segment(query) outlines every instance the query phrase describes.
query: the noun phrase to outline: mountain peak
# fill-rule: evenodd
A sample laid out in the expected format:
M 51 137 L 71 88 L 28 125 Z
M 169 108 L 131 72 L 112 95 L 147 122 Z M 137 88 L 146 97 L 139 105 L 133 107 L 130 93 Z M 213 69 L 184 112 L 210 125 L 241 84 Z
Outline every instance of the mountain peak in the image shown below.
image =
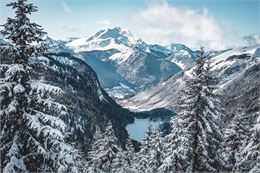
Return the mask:
M 116 49 L 120 50 L 124 50 L 128 47 L 131 47 L 137 43 L 138 43 L 138 39 L 132 35 L 132 34 L 129 30 L 120 27 L 116 27 L 112 28 L 102 29 L 93 35 L 89 37 L 84 37 L 72 40 L 66 44 L 77 51 L 101 50 Z
M 134 38 L 134 37 L 130 31 L 126 29 L 124 29 L 120 27 L 113 27 L 115 28 L 111 28 L 103 29 L 97 32 L 97 33 L 92 36 L 88 37 L 89 38 L 85 41 L 90 41 L 94 39 L 100 38 L 101 39 L 108 39 L 110 38 L 119 39 L 123 37 L 126 38 Z

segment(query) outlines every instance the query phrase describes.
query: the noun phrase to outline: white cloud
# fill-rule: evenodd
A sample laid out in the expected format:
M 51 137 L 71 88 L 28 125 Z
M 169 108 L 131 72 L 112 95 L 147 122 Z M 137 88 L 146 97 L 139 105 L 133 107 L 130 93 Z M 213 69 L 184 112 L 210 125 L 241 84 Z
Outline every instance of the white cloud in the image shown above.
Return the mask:
M 260 35 L 251 35 L 243 37 L 244 39 L 245 40 L 246 40 L 249 46 L 251 46 L 255 45 L 260 44 Z
M 99 21 L 97 21 L 97 24 L 100 25 L 100 26 L 102 29 L 111 27 L 112 26 L 112 22 L 110 20 L 106 19 L 105 20 Z
M 147 42 L 154 43 L 159 43 L 165 45 L 178 42 L 183 43 L 191 47 L 196 48 L 202 45 L 210 49 L 222 49 L 225 45 L 223 39 L 223 34 L 220 26 L 210 14 L 206 8 L 201 11 L 196 11 L 192 9 L 186 7 L 180 6 L 173 6 L 169 4 L 166 0 L 153 0 L 152 3 L 149 3 L 148 8 L 137 13 L 131 15 L 131 19 L 138 24 L 140 37 L 144 38 Z
M 64 0 L 61 0 L 60 2 L 63 8 L 66 13 L 71 13 L 71 9 L 68 5 Z

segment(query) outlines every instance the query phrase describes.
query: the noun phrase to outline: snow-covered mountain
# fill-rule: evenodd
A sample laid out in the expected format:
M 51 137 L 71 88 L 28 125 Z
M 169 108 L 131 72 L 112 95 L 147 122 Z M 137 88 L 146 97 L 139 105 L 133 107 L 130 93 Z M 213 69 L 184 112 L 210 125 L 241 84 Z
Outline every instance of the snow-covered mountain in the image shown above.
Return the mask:
M 115 28 L 102 30 L 93 35 L 88 37 L 76 38 L 70 40 L 66 42 L 66 46 L 74 50 L 78 56 L 92 67 L 96 71 L 102 86 L 112 95 L 120 98 L 133 95 L 142 90 L 150 87 L 166 79 L 182 70 L 182 68 L 190 67 L 188 64 L 193 64 L 193 51 L 185 46 L 173 45 L 169 47 L 165 47 L 158 45 L 149 45 L 140 39 L 133 36 L 129 30 L 116 27 Z M 128 87 L 121 87 L 126 86 Z
M 148 48 L 146 44 L 140 40 L 136 38 L 126 29 L 122 29 L 118 27 L 117 27 L 110 29 L 106 29 L 99 31 L 95 34 L 89 37 L 85 37 L 74 39 L 66 43 L 67 46 L 72 48 L 77 52 L 93 51 L 94 50 L 104 51 L 108 50 L 115 49 L 123 53 L 124 53 L 128 52 L 130 48 L 138 45 L 142 45 L 140 47 L 144 48 L 144 49 Z
M 180 44 L 174 44 L 165 47 L 157 44 L 151 45 L 148 44 L 134 36 L 131 32 L 126 29 L 123 29 L 119 27 L 114 27 L 116 28 L 104 29 L 88 37 L 72 38 L 65 41 L 54 40 L 49 37 L 45 39 L 50 51 L 54 53 L 63 52 L 69 53 L 82 60 L 91 66 L 97 74 L 102 87 L 113 97 L 118 98 L 130 97 L 145 89 L 155 85 L 162 81 L 163 81 L 182 70 L 191 67 L 194 63 L 194 57 L 196 52 L 185 46 Z
M 175 63 L 181 67 L 182 69 L 186 69 L 193 66 L 195 62 L 194 60 L 196 56 L 196 52 L 192 50 L 186 46 L 182 44 L 172 44 L 166 47 L 170 50 L 171 50 L 172 53 L 167 59 L 174 63 Z
M 218 88 L 216 92 L 224 91 L 226 97 L 230 96 L 239 95 L 243 95 L 244 92 L 247 92 L 248 87 L 244 86 L 240 88 L 234 86 L 234 81 L 238 82 L 243 81 L 244 83 L 245 74 L 250 73 L 254 73 L 251 75 L 259 76 L 260 54 L 260 44 L 255 46 L 246 47 L 231 49 L 227 50 L 217 54 L 211 58 L 211 69 L 213 73 L 217 78 L 217 84 Z M 171 77 L 167 80 L 162 82 L 155 86 L 144 91 L 129 99 L 120 102 L 122 105 L 133 110 L 146 111 L 158 108 L 166 108 L 175 111 L 177 110 L 175 108 L 178 97 L 180 91 L 184 86 L 184 80 L 191 76 L 192 68 L 183 71 Z M 256 78 L 251 78 L 246 81 L 247 83 L 251 83 L 253 87 L 259 86 L 256 83 L 260 81 L 260 78 L 254 77 Z M 253 67 L 257 69 L 255 71 L 251 71 Z M 231 87 L 232 89 L 226 90 Z M 228 101 L 228 98 L 224 99 Z

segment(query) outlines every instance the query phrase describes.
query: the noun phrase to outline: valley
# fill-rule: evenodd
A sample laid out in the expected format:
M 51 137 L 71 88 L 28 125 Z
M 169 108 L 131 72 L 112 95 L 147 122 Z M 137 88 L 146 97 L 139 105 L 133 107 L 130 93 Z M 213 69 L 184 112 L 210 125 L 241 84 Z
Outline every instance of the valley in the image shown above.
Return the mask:
M 49 47 L 50 54 L 46 56 L 60 65 L 53 67 L 58 70 L 62 64 L 69 67 L 76 68 L 81 71 L 83 64 L 87 64 L 96 72 L 99 82 L 94 82 L 101 87 L 97 93 L 104 103 L 113 101 L 107 96 L 101 96 L 104 91 L 120 105 L 124 108 L 134 112 L 140 112 L 151 111 L 162 108 L 172 112 L 172 116 L 179 111 L 176 107 L 180 90 L 184 87 L 185 80 L 189 77 L 195 63 L 195 60 L 198 50 L 192 50 L 186 46 L 181 44 L 173 44 L 164 47 L 159 45 L 150 45 L 135 37 L 126 29 L 116 27 L 110 29 L 102 30 L 89 37 L 75 38 L 64 41 L 57 41 L 47 37 L 46 42 Z M 240 95 L 248 88 L 236 88 L 232 91 L 228 90 L 235 82 L 240 80 L 244 73 L 248 72 L 252 66 L 259 66 L 260 45 L 254 46 L 236 48 L 220 51 L 209 51 L 212 72 L 217 79 L 216 88 L 215 92 L 218 93 L 225 91 L 228 95 L 223 96 L 225 105 L 228 105 L 229 95 L 233 97 L 233 93 Z M 149 115 L 142 120 L 138 119 L 136 123 L 128 125 L 128 133 L 135 136 L 131 130 L 140 125 L 140 133 L 136 139 L 140 140 L 140 134 L 144 134 L 147 123 L 152 114 L 146 114 Z M 126 118 L 124 125 L 125 127 L 129 122 L 133 122 L 133 118 L 120 116 L 120 120 Z M 50 63 L 50 60 L 43 58 L 41 61 Z M 226 107 L 231 115 L 233 112 Z M 2 40 L 3 45 L 8 42 Z M 258 71 L 252 73 L 257 76 Z M 155 116 L 159 113 L 157 110 Z M 80 76 L 84 77 L 81 72 Z
M 48 52 L 37 58 L 31 57 L 28 62 L 35 72 L 32 76 L 32 80 L 40 81 L 59 87 L 63 90 L 63 94 L 55 98 L 67 107 L 72 117 L 64 116 L 63 120 L 69 127 L 69 141 L 77 146 L 83 153 L 87 153 L 92 140 L 96 138 L 97 133 L 106 130 L 108 120 L 114 127 L 115 133 L 121 145 L 125 145 L 129 136 L 133 142 L 137 151 L 140 145 L 150 132 L 148 128 L 160 129 L 161 135 L 166 136 L 171 133 L 172 120 L 180 111 L 178 105 L 182 91 L 185 87 L 185 83 L 193 77 L 192 73 L 196 67 L 196 59 L 200 52 L 199 50 L 193 50 L 182 44 L 172 44 L 168 46 L 150 45 L 132 35 L 128 30 L 116 27 L 111 29 L 101 30 L 92 36 L 67 40 L 56 40 L 46 37 L 45 41 L 48 46 Z M 210 72 L 216 79 L 213 92 L 220 96 L 222 104 L 226 114 L 224 127 L 229 128 L 228 123 L 233 121 L 241 112 L 247 112 L 248 116 L 252 116 L 254 121 L 257 110 L 259 113 L 260 77 L 260 45 L 255 45 L 218 51 L 211 50 L 207 52 L 207 59 L 210 63 Z M 11 64 L 10 60 L 3 51 L 1 61 L 2 63 Z M 1 44 L 5 46 L 9 44 L 7 40 L 1 39 Z
M 70 1 L 66 0 L 48 1 L 12 0 L 0 2 L 0 163 L 0 172 L 7 173 L 47 172 L 54 173 L 174 173 L 221 172 L 239 172 L 260 173 L 260 45 L 259 24 L 256 19 L 259 13 L 260 1 L 192 1 L 188 0 L 178 1 L 163 0 L 113 1 L 98 0 L 92 1 Z
M 150 111 L 162 108 L 171 111 L 173 115 L 179 111 L 176 106 L 181 89 L 183 89 L 185 82 L 191 76 L 191 72 L 195 64 L 195 58 L 200 50 L 193 50 L 182 44 L 172 44 L 168 46 L 150 45 L 132 35 L 129 30 L 116 27 L 111 29 L 102 30 L 88 37 L 74 38 L 67 41 L 56 41 L 52 40 L 50 46 L 54 51 L 58 51 L 68 52 L 86 63 L 96 72 L 102 88 L 121 106 L 133 112 L 139 112 Z M 223 95 L 223 101 L 224 105 L 228 105 L 229 97 L 233 97 L 233 93 L 240 95 L 245 92 L 247 88 L 236 88 L 231 91 L 226 88 L 231 88 L 235 81 L 239 81 L 245 72 L 246 74 L 252 67 L 259 65 L 259 56 L 260 45 L 241 47 L 218 51 L 211 50 L 207 52 L 210 59 L 212 73 L 217 79 L 215 92 Z M 234 108 L 225 107 L 232 117 Z M 256 70 L 253 75 L 258 75 Z M 133 133 L 128 130 L 131 135 Z M 128 125 L 132 127 L 135 125 Z M 222 93 L 227 92 L 227 94 Z

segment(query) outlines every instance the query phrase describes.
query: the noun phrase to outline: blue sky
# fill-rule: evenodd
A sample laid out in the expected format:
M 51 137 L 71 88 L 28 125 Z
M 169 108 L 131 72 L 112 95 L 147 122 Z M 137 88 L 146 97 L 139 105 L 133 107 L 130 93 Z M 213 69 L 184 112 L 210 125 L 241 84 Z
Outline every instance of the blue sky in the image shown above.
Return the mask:
M 129 29 L 134 35 L 141 38 L 150 43 L 158 43 L 166 45 L 172 42 L 180 42 L 194 47 L 199 44 L 207 44 L 213 47 L 220 47 L 232 45 L 240 41 L 243 36 L 260 34 L 260 0 L 167 0 L 75 0 L 28 0 L 38 6 L 40 11 L 32 15 L 32 20 L 43 26 L 50 36 L 56 39 L 64 39 L 68 37 L 88 36 L 105 27 L 109 27 L 118 26 Z M 1 0 L 0 5 L 0 23 L 3 24 L 8 16 L 13 16 L 12 9 L 3 6 L 11 0 Z

